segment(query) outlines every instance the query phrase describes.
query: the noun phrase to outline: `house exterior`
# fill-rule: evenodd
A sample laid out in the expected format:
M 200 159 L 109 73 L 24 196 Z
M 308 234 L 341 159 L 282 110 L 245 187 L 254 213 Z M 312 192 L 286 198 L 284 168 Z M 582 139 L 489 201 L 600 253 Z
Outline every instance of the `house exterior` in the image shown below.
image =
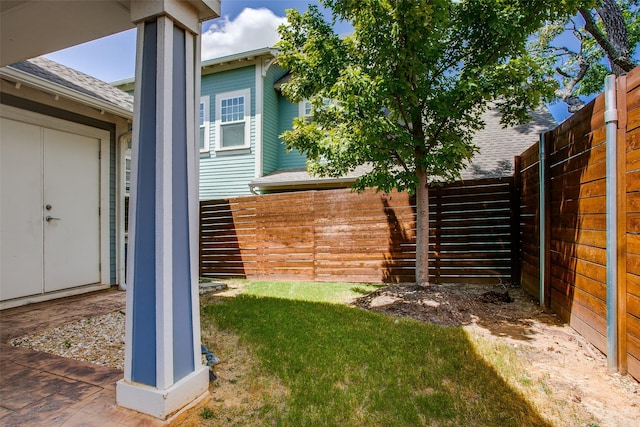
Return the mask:
M 2 215 L 3 227 L 2 274 L 0 284 L 0 307 L 7 307 L 124 284 L 126 231 L 131 165 L 131 130 L 133 114 L 133 97 L 110 85 L 40 56 L 1 69 L 2 143 L 0 154 L 2 162 Z M 279 85 L 288 75 L 276 64 L 277 50 L 262 49 L 203 63 L 201 80 L 199 161 L 200 199 L 221 199 L 258 192 L 264 193 L 297 190 L 348 187 L 364 170 L 360 169 L 340 179 L 323 179 L 309 176 L 305 169 L 305 157 L 296 151 L 286 152 L 278 136 L 291 127 L 294 117 L 305 113 L 305 105 L 291 103 L 280 94 Z M 477 134 L 476 141 L 481 151 L 463 174 L 464 180 L 511 173 L 511 158 L 552 124 L 551 116 L 545 110 L 536 112 L 532 123 L 504 130 L 499 124 L 499 115 L 492 111 L 486 113 L 487 128 Z M 51 176 L 43 169 L 50 169 L 50 133 L 59 136 L 60 132 L 91 139 L 95 135 L 101 138 L 95 159 L 82 158 L 76 149 L 60 167 L 60 173 L 78 169 L 76 164 L 93 165 L 85 171 L 85 179 Z M 68 201 L 83 220 L 94 217 L 93 232 L 82 231 L 84 235 L 94 237 L 78 242 L 68 236 L 78 232 L 74 227 L 61 232 L 69 214 L 62 215 L 49 195 L 60 190 L 43 186 L 46 181 L 74 194 L 73 200 Z M 9 143 L 13 140 L 9 132 L 25 135 L 38 134 L 33 152 L 19 154 Z M 16 196 L 25 197 L 33 183 L 27 177 L 35 177 L 41 183 L 21 212 L 14 202 Z M 55 241 L 53 231 L 61 233 L 59 237 L 65 244 L 77 243 L 77 254 L 44 245 Z M 21 154 L 42 165 L 37 175 L 15 158 Z M 57 284 L 52 278 L 57 266 L 67 271 Z M 80 214 L 77 199 L 87 201 L 86 212 Z M 93 190 L 71 185 L 90 182 L 93 178 Z M 90 194 L 100 194 L 92 202 L 98 206 L 89 206 Z M 94 272 L 81 270 L 87 265 L 94 265 Z M 34 223 L 39 231 L 37 239 L 32 235 Z M 25 241 L 24 248 L 14 244 L 15 240 Z M 34 254 L 38 254 L 38 268 L 34 268 Z M 66 259 L 50 258 L 65 253 Z M 29 281 L 16 278 L 32 277 Z M 24 225 L 16 226 L 16 219 Z M 83 224 L 76 218 L 74 224 Z
M 124 227 L 123 184 L 121 162 L 123 145 L 129 140 L 133 106 L 132 97 L 99 80 L 41 57 L 14 63 L 0 69 L 0 198 L 0 225 L 2 233 L 0 256 L 0 309 L 70 295 L 102 289 L 124 282 Z
M 340 178 L 311 177 L 306 170 L 306 157 L 296 150 L 287 152 L 279 136 L 285 131 L 291 129 L 294 117 L 309 114 L 308 102 L 292 103 L 281 94 L 280 87 L 291 76 L 277 64 L 278 49 L 267 47 L 202 62 L 200 97 L 200 131 L 199 200 L 222 199 L 253 194 L 313 189 L 329 189 L 350 187 L 367 169 L 363 166 Z M 513 174 L 513 158 L 536 141 L 540 133 L 554 127 L 555 122 L 546 107 L 532 113 L 533 119 L 529 124 L 504 129 L 500 123 L 500 116 L 495 109 L 484 113 L 485 129 L 477 133 L 474 142 L 479 149 L 473 161 L 461 174 L 462 179 L 472 179 Z M 134 78 L 111 83 L 133 95 Z
M 293 118 L 299 115 L 298 105 L 290 103 L 274 88 L 274 84 L 286 73 L 276 62 L 277 50 L 266 48 L 229 57 L 225 57 L 203 62 L 201 85 L 201 125 L 202 133 L 200 159 L 200 199 L 217 199 L 251 194 L 249 183 L 256 178 L 284 169 L 305 168 L 305 158 L 296 152 L 286 153 L 278 136 L 285 130 L 291 128 Z
M 305 109 L 307 103 L 291 103 L 280 93 L 280 85 L 288 73 L 277 64 L 278 49 L 269 47 L 204 61 L 201 68 L 199 194 L 200 200 L 220 199 L 262 193 L 309 189 L 343 188 L 350 186 L 362 172 L 357 171 L 341 178 L 327 178 L 311 177 L 306 171 L 306 158 L 296 150 L 287 152 L 278 135 L 291 128 L 294 118 L 309 113 Z M 133 78 L 111 83 L 129 93 L 133 93 Z

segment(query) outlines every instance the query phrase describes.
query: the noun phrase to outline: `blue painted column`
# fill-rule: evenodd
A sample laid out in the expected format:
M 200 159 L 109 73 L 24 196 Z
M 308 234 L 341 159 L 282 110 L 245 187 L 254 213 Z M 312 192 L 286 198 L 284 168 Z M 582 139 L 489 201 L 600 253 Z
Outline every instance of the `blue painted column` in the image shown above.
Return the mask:
M 213 2 L 167 0 L 150 2 L 133 0 L 131 4 L 132 18 L 138 29 L 129 224 L 128 278 L 125 360 L 125 377 L 117 383 L 116 396 L 119 405 L 165 419 L 208 392 L 208 369 L 201 364 L 198 292 L 198 159 L 196 110 L 200 81 L 199 32 L 201 19 L 217 16 L 217 11 L 208 6 Z

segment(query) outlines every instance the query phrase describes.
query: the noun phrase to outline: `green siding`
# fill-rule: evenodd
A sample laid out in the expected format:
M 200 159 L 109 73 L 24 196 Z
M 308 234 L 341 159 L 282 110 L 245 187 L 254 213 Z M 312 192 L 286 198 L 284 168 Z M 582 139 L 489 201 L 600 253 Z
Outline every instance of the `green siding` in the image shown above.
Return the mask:
M 296 150 L 295 149 L 287 153 L 286 148 L 279 138 L 278 148 L 279 152 L 278 157 L 278 170 L 306 168 L 306 157 Z M 294 104 L 285 99 L 284 97 L 280 96 L 279 98 L 278 135 L 282 134 L 284 131 L 292 128 L 293 119 L 298 116 L 299 112 L 298 104 Z
M 279 159 L 281 143 L 279 137 L 279 124 L 278 120 L 279 114 L 279 110 L 278 106 L 279 100 L 279 96 L 273 86 L 275 82 L 285 74 L 284 70 L 277 65 L 273 64 L 269 69 L 264 79 L 263 112 L 263 175 L 271 173 L 279 168 Z
M 255 79 L 255 66 L 251 65 L 246 67 L 203 76 L 201 84 L 201 96 L 209 96 L 210 132 L 210 153 L 202 153 L 200 157 L 200 199 L 205 200 L 231 197 L 251 194 L 248 186 L 249 182 L 255 178 Z M 217 94 L 248 88 L 251 92 L 249 129 L 250 135 L 250 148 L 242 150 L 216 153 L 215 128 L 215 98 Z
M 255 64 L 244 67 L 201 76 L 201 96 L 209 96 L 209 153 L 200 153 L 199 190 L 199 200 L 219 199 L 251 194 L 248 184 L 256 177 L 256 88 L 255 81 L 256 77 Z M 298 116 L 298 105 L 288 101 L 273 88 L 273 84 L 286 73 L 279 65 L 273 64 L 263 79 L 262 158 L 262 174 L 266 175 L 278 170 L 306 168 L 306 158 L 296 150 L 287 153 L 280 137 L 281 133 L 291 128 L 293 119 Z M 216 152 L 216 134 L 215 127 L 216 105 L 215 98 L 217 94 L 249 88 L 251 93 L 249 129 L 250 135 L 250 148 L 234 151 Z

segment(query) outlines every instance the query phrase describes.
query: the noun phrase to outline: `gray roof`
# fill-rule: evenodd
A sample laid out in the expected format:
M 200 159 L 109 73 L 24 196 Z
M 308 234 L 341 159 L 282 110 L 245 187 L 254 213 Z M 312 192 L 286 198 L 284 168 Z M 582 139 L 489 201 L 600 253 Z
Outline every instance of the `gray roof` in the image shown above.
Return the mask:
M 47 81 L 65 88 L 70 89 L 101 101 L 106 102 L 120 108 L 133 112 L 133 97 L 103 81 L 43 57 L 38 57 L 10 65 L 9 67 L 13 69 Z
M 475 134 L 473 141 L 480 151 L 474 155 L 472 163 L 460 173 L 463 180 L 507 176 L 513 174 L 514 157 L 520 154 L 539 140 L 539 133 L 555 128 L 557 124 L 547 108 L 543 107 L 531 113 L 532 119 L 529 123 L 513 127 L 503 128 L 500 123 L 501 115 L 496 109 L 487 110 L 482 117 L 486 124 L 484 129 Z M 347 187 L 351 185 L 357 178 L 370 170 L 368 167 L 362 166 L 340 178 L 313 177 L 305 169 L 280 170 L 251 181 L 249 187 L 274 190 Z
M 539 133 L 555 128 L 557 124 L 546 107 L 542 107 L 531 113 L 532 119 L 528 124 L 505 128 L 500 123 L 501 115 L 496 109 L 488 109 L 482 117 L 486 124 L 485 128 L 475 134 L 473 141 L 480 151 L 475 155 L 471 163 L 461 174 L 463 179 L 473 179 L 512 175 L 514 157 L 520 154 L 539 140 Z
M 262 177 L 254 179 L 249 185 L 250 187 L 268 190 L 303 189 L 316 189 L 339 188 L 348 187 L 355 182 L 356 179 L 370 170 L 368 166 L 359 166 L 353 171 L 339 178 L 311 176 L 305 169 L 293 169 L 276 171 Z
M 274 89 L 280 91 L 281 89 L 282 84 L 287 83 L 290 81 L 292 75 L 290 71 L 288 71 L 279 79 L 273 84 Z

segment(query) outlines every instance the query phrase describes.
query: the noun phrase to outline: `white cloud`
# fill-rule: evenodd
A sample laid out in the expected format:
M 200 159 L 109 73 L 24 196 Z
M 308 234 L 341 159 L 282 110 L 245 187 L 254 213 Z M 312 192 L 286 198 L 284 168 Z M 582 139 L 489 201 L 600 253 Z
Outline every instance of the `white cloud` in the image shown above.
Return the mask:
M 263 8 L 257 9 L 245 8 L 234 20 L 230 20 L 226 17 L 213 23 L 202 35 L 202 48 L 201 56 L 203 60 L 224 56 L 256 49 L 273 46 L 279 39 L 277 31 L 278 26 L 287 20 L 283 17 L 278 17 L 270 10 Z

